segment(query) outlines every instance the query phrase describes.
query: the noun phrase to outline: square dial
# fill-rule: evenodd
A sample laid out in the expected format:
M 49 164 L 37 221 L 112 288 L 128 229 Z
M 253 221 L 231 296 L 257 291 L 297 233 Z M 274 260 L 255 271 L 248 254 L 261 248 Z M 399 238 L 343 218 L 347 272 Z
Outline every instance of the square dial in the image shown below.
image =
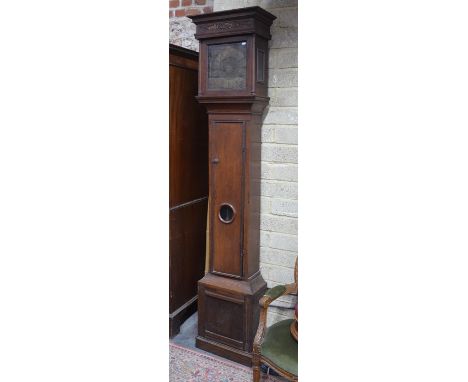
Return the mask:
M 247 49 L 247 45 L 246 41 L 232 43 L 214 44 L 208 46 L 208 81 L 207 86 L 209 90 L 238 90 L 246 88 Z

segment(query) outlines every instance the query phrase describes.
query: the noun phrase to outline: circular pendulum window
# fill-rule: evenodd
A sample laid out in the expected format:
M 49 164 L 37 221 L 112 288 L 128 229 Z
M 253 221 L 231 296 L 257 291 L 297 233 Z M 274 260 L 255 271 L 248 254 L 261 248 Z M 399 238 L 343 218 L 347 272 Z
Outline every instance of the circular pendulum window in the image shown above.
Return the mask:
M 219 218 L 222 222 L 227 224 L 232 222 L 234 219 L 235 215 L 235 211 L 233 207 L 229 204 L 222 204 L 220 207 L 218 217 L 219 215 Z

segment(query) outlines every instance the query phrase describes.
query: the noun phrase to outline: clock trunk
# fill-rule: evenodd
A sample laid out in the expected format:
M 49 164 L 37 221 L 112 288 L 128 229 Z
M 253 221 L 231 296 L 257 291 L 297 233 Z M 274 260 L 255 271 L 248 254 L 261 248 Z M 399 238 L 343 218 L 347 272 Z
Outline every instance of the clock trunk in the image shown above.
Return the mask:
M 253 339 L 258 325 L 259 307 L 258 302 L 266 289 L 266 284 L 260 273 L 259 265 L 260 217 L 261 122 L 263 110 L 267 106 L 268 50 L 269 29 L 275 17 L 258 6 L 190 17 L 197 26 L 196 37 L 200 40 L 199 83 L 198 101 L 206 107 L 209 119 L 209 272 L 198 282 L 198 329 L 197 346 L 203 349 L 250 366 Z

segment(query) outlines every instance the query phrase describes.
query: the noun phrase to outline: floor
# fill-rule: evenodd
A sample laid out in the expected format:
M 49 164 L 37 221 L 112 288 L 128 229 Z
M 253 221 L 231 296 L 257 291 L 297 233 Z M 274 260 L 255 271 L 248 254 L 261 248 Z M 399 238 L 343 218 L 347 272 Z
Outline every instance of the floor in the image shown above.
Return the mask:
M 214 355 L 205 351 L 195 347 L 195 340 L 197 335 L 198 327 L 198 313 L 196 312 L 190 317 L 181 325 L 179 334 L 178 334 L 171 339 L 171 341 L 177 344 L 190 348 L 194 349 L 199 352 L 208 354 L 212 356 Z M 265 373 L 270 373 L 271 375 L 278 376 L 274 371 L 262 365 L 262 371 Z
M 172 338 L 172 342 L 187 347 L 196 349 L 202 351 L 195 347 L 195 339 L 197 335 L 198 312 L 196 312 L 190 317 L 181 325 L 179 334 Z

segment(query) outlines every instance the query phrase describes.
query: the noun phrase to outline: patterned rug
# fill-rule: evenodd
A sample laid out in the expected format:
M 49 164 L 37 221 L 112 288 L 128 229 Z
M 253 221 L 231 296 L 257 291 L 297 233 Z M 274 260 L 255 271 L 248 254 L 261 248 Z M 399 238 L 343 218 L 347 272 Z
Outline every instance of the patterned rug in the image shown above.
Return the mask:
M 219 357 L 210 355 L 172 343 L 170 343 L 170 382 L 252 382 L 252 369 Z M 284 379 L 271 376 L 262 375 L 262 382 L 279 382 Z

